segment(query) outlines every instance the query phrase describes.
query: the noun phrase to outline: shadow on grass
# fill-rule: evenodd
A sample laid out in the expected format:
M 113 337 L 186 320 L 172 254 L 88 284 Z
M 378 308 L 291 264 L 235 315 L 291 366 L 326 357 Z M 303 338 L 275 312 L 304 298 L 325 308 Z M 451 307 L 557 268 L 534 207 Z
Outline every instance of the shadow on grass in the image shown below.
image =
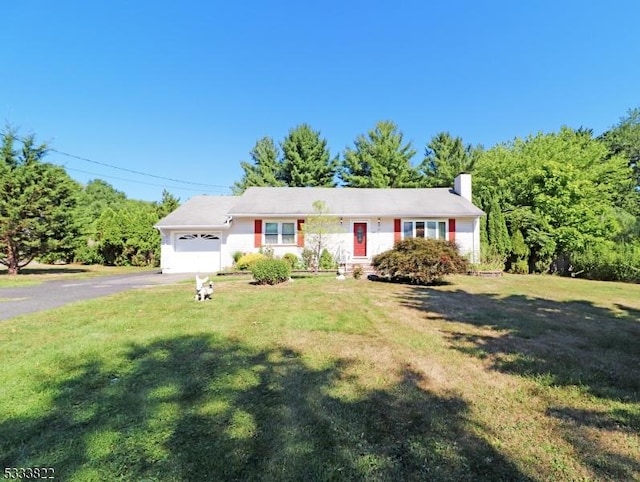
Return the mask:
M 512 463 L 472 433 L 466 403 L 461 398 L 438 396 L 421 388 L 421 375 L 405 369 L 398 384 L 388 390 L 367 392 L 355 399 L 333 395 L 338 384 L 347 382 L 345 372 L 348 362 L 339 360 L 321 369 L 309 368 L 297 352 L 286 349 L 259 350 L 228 340 L 204 335 L 161 340 L 147 345 L 131 346 L 119 371 L 107 367 L 103 361 L 89 361 L 79 366 L 70 366 L 63 380 L 43 384 L 43 391 L 52 394 L 52 407 L 44 414 L 30 418 L 7 417 L 0 425 L 0 461 L 3 467 L 36 466 L 55 467 L 57 480 L 102 480 L 338 480 L 530 480 Z
M 603 477 L 621 480 L 632 478 L 640 472 L 640 463 L 604 450 L 598 440 L 591 439 L 584 428 L 592 427 L 606 431 L 613 430 L 632 434 L 640 431 L 640 310 L 618 304 L 615 310 L 599 307 L 588 301 L 561 302 L 521 295 L 500 296 L 492 294 L 471 294 L 461 290 L 449 291 L 425 287 L 411 287 L 399 300 L 404 305 L 424 312 L 427 320 L 444 320 L 453 323 L 445 333 L 454 349 L 488 361 L 492 369 L 529 378 L 547 386 L 575 387 L 603 400 L 617 404 L 618 408 L 602 412 L 591 412 L 570 407 L 551 407 L 546 415 L 564 421 L 566 438 L 582 452 L 584 461 Z

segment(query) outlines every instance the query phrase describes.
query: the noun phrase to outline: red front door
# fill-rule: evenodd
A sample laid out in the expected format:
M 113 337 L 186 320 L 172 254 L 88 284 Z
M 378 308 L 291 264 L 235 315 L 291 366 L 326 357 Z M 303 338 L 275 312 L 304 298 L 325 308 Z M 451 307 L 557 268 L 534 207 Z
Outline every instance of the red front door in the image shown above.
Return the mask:
M 354 231 L 354 244 L 353 255 L 356 257 L 367 257 L 367 223 L 354 223 L 353 227 Z

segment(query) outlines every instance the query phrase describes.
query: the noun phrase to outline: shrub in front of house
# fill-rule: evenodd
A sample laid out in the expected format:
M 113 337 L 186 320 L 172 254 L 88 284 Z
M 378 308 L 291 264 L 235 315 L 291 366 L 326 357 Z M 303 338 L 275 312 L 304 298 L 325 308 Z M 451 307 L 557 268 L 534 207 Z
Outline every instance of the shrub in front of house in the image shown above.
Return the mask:
M 323 270 L 329 270 L 337 268 L 338 265 L 333 255 L 332 255 L 326 248 L 322 250 L 319 261 L 319 268 Z
M 298 256 L 293 253 L 285 253 L 282 259 L 289 264 L 290 268 L 292 269 L 296 269 L 300 263 Z
M 266 258 L 255 262 L 251 268 L 251 270 L 253 277 L 257 284 L 265 284 L 274 285 L 288 280 L 291 273 L 291 268 L 288 262 L 282 259 Z
M 454 243 L 447 241 L 419 238 L 411 238 L 397 242 L 393 249 L 384 252 L 374 257 L 372 261 L 372 265 L 380 275 L 390 280 L 415 284 L 428 284 L 439 281 L 444 275 L 467 272 L 468 261 L 459 254 L 457 247 Z
M 249 253 L 244 255 L 237 260 L 236 267 L 237 269 L 243 271 L 250 270 L 254 264 L 258 261 L 266 259 L 268 257 L 261 253 Z
M 301 255 L 303 269 L 312 269 L 315 265 L 315 256 L 314 251 L 308 248 L 304 248 Z
M 234 265 L 237 265 L 238 262 L 244 254 L 242 251 L 235 251 L 232 255 L 232 257 Z

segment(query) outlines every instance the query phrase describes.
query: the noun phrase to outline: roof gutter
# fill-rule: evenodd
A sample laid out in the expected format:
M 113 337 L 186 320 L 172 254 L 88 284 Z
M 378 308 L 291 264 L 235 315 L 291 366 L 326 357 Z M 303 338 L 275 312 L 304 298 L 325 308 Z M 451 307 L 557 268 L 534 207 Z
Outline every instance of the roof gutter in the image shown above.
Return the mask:
M 223 224 L 214 225 L 210 224 L 202 225 L 187 225 L 183 224 L 177 225 L 159 225 L 157 224 L 153 227 L 159 230 L 168 229 L 195 230 L 226 230 L 230 229 L 233 220 L 233 216 L 227 216 L 227 218 Z

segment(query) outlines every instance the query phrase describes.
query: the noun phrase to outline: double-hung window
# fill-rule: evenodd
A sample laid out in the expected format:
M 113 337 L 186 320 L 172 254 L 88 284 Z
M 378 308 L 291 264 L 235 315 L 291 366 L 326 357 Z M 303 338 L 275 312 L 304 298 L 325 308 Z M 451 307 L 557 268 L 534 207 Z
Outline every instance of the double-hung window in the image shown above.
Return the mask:
M 265 244 L 269 245 L 288 244 L 295 244 L 295 222 L 265 222 Z
M 445 221 L 435 220 L 405 220 L 403 223 L 403 236 L 405 239 L 414 237 L 446 240 L 447 227 Z

